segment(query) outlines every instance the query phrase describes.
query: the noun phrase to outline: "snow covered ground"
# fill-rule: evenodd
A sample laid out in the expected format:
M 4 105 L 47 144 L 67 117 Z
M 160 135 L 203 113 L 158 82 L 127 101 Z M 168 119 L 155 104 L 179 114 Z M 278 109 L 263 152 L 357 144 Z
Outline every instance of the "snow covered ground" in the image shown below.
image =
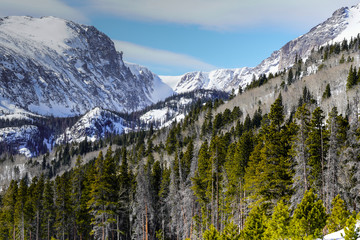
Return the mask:
M 323 239 L 326 240 L 343 240 L 345 239 L 341 236 L 345 234 L 344 231 L 345 230 L 341 230 L 327 235 L 326 236 L 325 235 Z M 360 222 L 359 222 L 356 225 L 358 229 L 360 226 Z M 359 237 L 358 239 L 360 239 Z

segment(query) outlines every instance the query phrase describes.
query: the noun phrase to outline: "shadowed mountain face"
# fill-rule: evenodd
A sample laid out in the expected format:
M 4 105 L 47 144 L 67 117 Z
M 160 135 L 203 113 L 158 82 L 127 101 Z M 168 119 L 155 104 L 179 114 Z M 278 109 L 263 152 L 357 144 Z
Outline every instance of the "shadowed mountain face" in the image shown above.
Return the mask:
M 6 108 L 6 103 L 11 103 L 20 108 L 43 115 L 66 116 L 81 114 L 97 106 L 118 111 L 130 111 L 140 109 L 160 99 L 172 95 L 172 90 L 155 75 L 145 68 L 138 66 L 132 72 L 122 59 L 122 53 L 117 52 L 112 41 L 104 34 L 100 32 L 94 27 L 81 25 L 53 17 L 40 18 L 20 17 L 8 17 L 0 19 L 0 99 L 2 103 L 0 107 Z M 161 94 L 156 86 L 162 86 Z

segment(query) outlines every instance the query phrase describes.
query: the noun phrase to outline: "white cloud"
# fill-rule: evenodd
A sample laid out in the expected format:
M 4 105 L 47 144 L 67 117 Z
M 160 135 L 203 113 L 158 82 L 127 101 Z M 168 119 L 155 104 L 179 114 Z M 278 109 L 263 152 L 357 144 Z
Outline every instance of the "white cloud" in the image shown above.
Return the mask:
M 358 0 L 347 0 L 343 1 L 335 0 L 303 0 L 301 1 L 289 0 L 208 0 L 111 0 L 91 0 L 91 7 L 96 11 L 101 11 L 122 17 L 138 20 L 168 22 L 184 24 L 193 24 L 208 28 L 223 29 L 230 29 L 238 27 L 249 27 L 266 24 L 271 24 L 288 27 L 295 26 L 309 27 L 324 20 L 335 10 L 343 6 L 350 6 L 358 3 Z
M 144 65 L 148 67 L 165 70 L 166 68 L 170 67 L 175 70 L 190 71 L 198 70 L 204 71 L 208 71 L 213 70 L 218 68 L 210 64 L 206 63 L 191 56 L 186 55 L 163 50 L 146 47 L 135 44 L 129 42 L 114 40 L 115 46 L 118 51 L 123 51 L 124 55 L 124 60 Z
M 47 16 L 53 16 L 75 21 L 80 22 L 86 22 L 88 21 L 87 17 L 78 10 L 67 5 L 59 0 L 0 0 L 0 16 L 23 15 L 36 17 Z

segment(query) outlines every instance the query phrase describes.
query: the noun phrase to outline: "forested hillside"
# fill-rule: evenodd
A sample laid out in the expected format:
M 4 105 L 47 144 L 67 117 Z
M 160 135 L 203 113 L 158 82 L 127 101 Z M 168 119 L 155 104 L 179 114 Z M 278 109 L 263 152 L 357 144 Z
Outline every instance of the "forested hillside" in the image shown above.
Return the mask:
M 360 185 L 360 153 L 359 96 L 359 37 L 348 42 L 325 46 L 315 50 L 307 60 L 295 59 L 293 67 L 273 75 L 254 78 L 254 82 L 228 102 L 218 99 L 203 104 L 195 104 L 182 122 L 174 122 L 170 127 L 157 130 L 152 128 L 118 136 L 114 135 L 92 144 L 86 141 L 57 147 L 55 160 L 46 155 L 29 161 L 43 170 L 40 176 L 28 176 L 20 180 L 13 180 L 1 196 L 0 229 L 1 239 L 212 239 L 314 239 L 346 227 L 346 235 L 355 234 L 354 227 L 360 207 L 359 191 Z M 70 170 L 62 174 L 54 167 L 73 166 Z

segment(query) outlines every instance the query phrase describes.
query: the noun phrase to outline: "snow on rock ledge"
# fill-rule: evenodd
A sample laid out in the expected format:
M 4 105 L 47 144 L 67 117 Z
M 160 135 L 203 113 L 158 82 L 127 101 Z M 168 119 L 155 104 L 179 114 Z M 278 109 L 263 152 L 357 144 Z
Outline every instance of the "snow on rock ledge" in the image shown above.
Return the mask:
M 66 129 L 65 133 L 60 136 L 56 141 L 57 144 L 68 142 L 80 142 L 86 139 L 93 142 L 100 139 L 105 137 L 109 133 L 116 134 L 120 134 L 130 129 L 125 126 L 125 122 L 122 118 L 115 114 L 107 110 L 97 107 L 87 113 L 81 118 L 70 128 Z

